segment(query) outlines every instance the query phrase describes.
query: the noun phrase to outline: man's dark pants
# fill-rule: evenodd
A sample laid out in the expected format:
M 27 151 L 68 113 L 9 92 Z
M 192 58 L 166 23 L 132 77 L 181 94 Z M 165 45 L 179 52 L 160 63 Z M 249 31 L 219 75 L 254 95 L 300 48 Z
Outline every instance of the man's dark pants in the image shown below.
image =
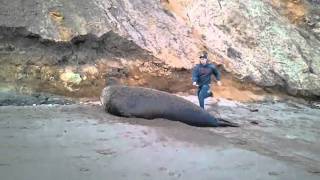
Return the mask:
M 200 107 L 204 109 L 204 102 L 205 98 L 209 97 L 210 95 L 210 86 L 207 84 L 203 85 L 202 85 L 198 87 L 198 91 L 197 93 Z

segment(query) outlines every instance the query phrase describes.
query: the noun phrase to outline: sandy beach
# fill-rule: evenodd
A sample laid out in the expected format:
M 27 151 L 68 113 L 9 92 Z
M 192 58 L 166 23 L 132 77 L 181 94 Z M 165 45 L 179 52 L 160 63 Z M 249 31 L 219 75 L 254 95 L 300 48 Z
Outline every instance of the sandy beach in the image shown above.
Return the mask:
M 194 127 L 178 122 L 174 122 L 163 119 L 147 120 L 135 118 L 121 118 L 105 113 L 99 103 L 64 105 L 16 106 L 0 106 L 0 173 L 3 180 L 65 179 L 72 180 L 129 179 L 198 179 L 202 180 L 217 179 L 282 179 L 320 179 L 320 118 L 320 110 L 292 102 L 262 103 L 241 103 L 222 99 L 218 103 L 208 100 L 206 107 L 210 113 L 241 124 L 241 128 L 204 128 Z M 187 96 L 189 100 L 195 102 L 196 96 Z

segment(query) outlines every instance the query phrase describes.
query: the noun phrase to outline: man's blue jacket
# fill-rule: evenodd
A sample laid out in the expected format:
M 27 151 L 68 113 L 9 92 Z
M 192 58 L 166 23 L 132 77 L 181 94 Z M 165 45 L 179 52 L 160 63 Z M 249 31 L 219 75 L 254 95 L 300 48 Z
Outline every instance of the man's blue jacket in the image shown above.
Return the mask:
M 201 64 L 197 64 L 194 68 L 192 74 L 192 81 L 197 83 L 199 86 L 206 85 L 211 83 L 211 76 L 212 74 L 215 76 L 216 80 L 220 81 L 221 79 L 221 75 L 219 71 L 214 64 L 204 64 L 206 65 Z

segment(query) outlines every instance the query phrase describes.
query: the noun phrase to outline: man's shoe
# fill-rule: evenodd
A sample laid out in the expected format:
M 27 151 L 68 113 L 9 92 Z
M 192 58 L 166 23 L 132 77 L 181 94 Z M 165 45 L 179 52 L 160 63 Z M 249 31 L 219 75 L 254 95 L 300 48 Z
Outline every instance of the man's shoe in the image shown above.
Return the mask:
M 208 97 L 213 97 L 213 93 L 211 91 L 208 93 Z

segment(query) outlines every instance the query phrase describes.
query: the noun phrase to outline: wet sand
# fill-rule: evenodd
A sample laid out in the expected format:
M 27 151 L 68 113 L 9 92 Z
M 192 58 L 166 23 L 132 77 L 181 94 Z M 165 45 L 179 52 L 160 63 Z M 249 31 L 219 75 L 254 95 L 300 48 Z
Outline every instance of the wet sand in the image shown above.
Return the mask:
M 243 104 L 231 101 L 223 100 L 216 104 L 209 100 L 206 109 L 213 114 L 241 124 L 241 128 L 200 128 L 162 119 L 150 120 L 117 117 L 104 113 L 101 107 L 97 105 L 67 105 L 15 106 L 0 106 L 0 170 L 1 180 L 67 179 L 72 180 L 129 179 L 193 179 L 205 180 L 214 179 L 282 179 L 320 179 L 320 110 L 291 102 Z M 184 97 L 195 102 L 196 97 Z

